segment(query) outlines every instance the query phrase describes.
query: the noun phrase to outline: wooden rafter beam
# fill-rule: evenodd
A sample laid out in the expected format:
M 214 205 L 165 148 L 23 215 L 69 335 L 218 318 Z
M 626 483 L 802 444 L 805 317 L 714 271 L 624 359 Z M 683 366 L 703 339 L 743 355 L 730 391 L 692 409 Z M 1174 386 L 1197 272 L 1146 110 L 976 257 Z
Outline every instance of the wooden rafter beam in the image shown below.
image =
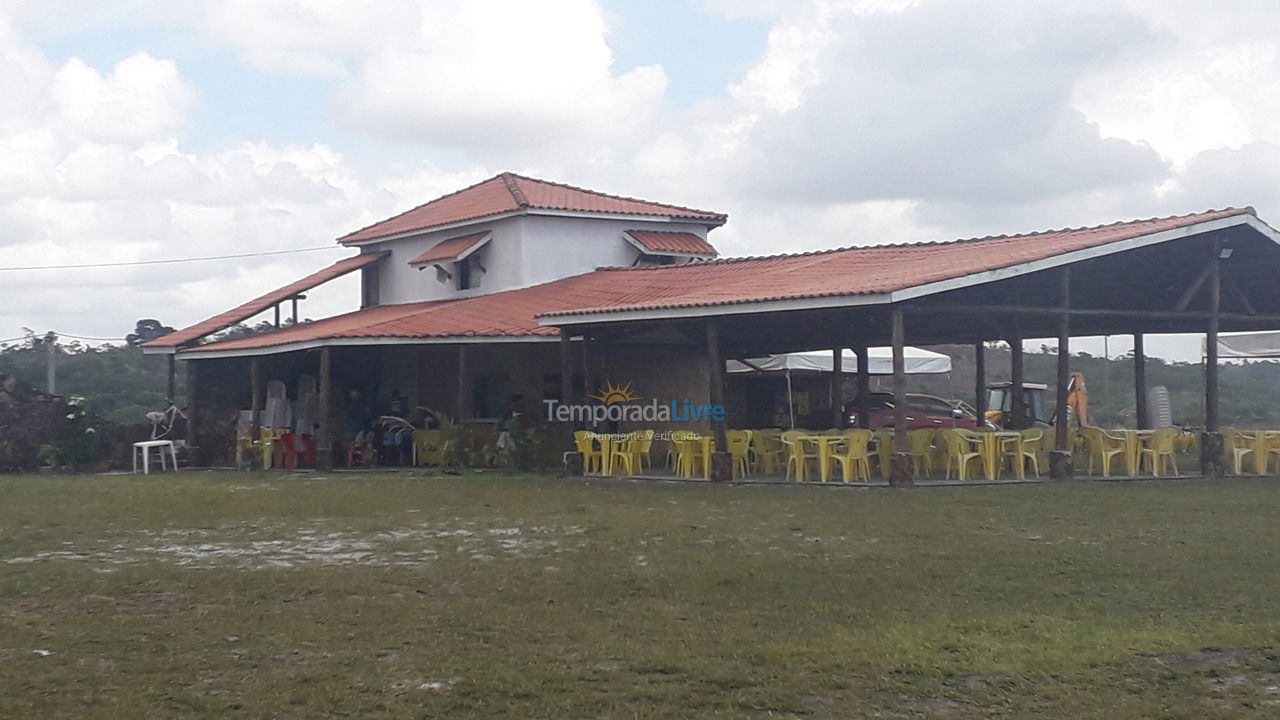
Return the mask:
M 1248 315 L 1253 316 L 1257 314 L 1255 308 L 1236 281 L 1232 275 L 1226 272 L 1224 267 L 1221 276 L 1221 281 L 1223 285 L 1235 300 L 1245 311 Z
M 1216 266 L 1214 263 L 1210 263 L 1201 272 L 1191 284 L 1186 289 L 1180 297 L 1174 308 L 1178 312 L 1182 312 L 1186 310 L 1204 285 L 1210 278 L 1213 273 Z

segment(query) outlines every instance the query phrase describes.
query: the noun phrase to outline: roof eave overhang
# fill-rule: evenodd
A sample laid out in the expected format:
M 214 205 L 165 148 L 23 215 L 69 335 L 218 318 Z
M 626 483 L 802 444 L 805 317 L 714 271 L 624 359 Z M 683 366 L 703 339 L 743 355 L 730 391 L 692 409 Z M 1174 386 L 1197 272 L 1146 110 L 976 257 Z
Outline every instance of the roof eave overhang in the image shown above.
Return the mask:
M 339 238 L 336 243 L 350 247 L 357 247 L 398 240 L 433 233 L 468 227 L 478 224 L 524 215 L 618 220 L 639 222 L 680 223 L 703 225 L 707 227 L 719 227 L 727 223 L 727 216 L 707 217 L 637 214 L 626 214 L 534 208 L 525 208 L 444 224 L 410 230 L 378 237 L 359 240 L 346 240 Z
M 483 336 L 460 335 L 455 336 L 421 337 L 372 337 L 328 338 L 248 348 L 198 350 L 194 349 L 179 352 L 179 358 L 186 360 L 205 360 L 272 355 L 317 349 L 324 347 L 440 345 L 478 344 L 531 343 L 559 342 L 558 335 L 529 335 Z
M 708 227 L 718 227 L 727 222 L 727 216 L 706 217 L 671 215 L 618 213 L 564 210 L 537 208 L 530 207 L 526 212 L 530 215 L 560 217 L 603 219 L 639 222 L 675 223 L 701 225 Z
M 476 225 L 505 219 L 525 214 L 525 211 L 517 209 L 456 222 L 415 229 L 373 238 L 351 241 L 347 241 L 340 238 L 337 242 L 342 245 L 352 247 L 358 247 L 420 236 L 429 234 L 470 227 Z
M 164 346 L 150 347 L 145 344 L 141 346 L 142 354 L 147 355 L 171 355 L 176 354 L 180 349 L 176 346 Z
M 1038 260 L 877 294 L 857 294 L 666 308 L 573 312 L 538 316 L 539 324 L 555 327 L 652 320 L 689 318 L 862 306 L 895 303 L 1072 264 L 1083 261 L 1206 233 L 1242 226 L 1250 227 L 1280 246 L 1280 233 L 1250 213 L 1242 213 L 1060 254 Z

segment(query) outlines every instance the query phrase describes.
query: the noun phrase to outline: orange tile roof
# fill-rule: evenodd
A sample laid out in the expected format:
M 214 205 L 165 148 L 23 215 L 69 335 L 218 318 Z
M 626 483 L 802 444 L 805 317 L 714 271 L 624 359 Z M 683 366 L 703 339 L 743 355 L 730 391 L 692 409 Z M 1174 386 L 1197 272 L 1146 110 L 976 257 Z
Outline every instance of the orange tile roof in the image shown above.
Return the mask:
M 373 253 L 366 253 L 343 259 L 330 266 L 287 285 L 199 323 L 144 344 L 145 347 L 157 348 L 174 347 L 191 342 L 239 323 L 291 297 L 346 274 L 369 265 L 389 255 L 389 250 Z
M 854 247 L 778 256 L 729 258 L 678 266 L 642 267 L 597 271 L 613 276 L 602 284 L 609 289 L 593 299 L 586 298 L 574 309 L 545 311 L 542 316 L 709 306 L 826 297 L 884 294 L 1051 258 L 1055 256 L 1228 217 L 1256 214 L 1251 206 L 1085 227 L 927 243 Z
M 430 229 L 483 218 L 533 209 L 555 211 L 665 217 L 704 223 L 716 226 L 723 224 L 728 217 L 723 214 L 612 195 L 509 173 L 503 173 L 475 185 L 441 197 L 400 214 L 343 236 L 338 241 L 345 244 L 366 241 Z
M 536 286 L 455 300 L 377 307 L 268 333 L 200 346 L 192 351 L 243 350 L 337 338 L 438 338 L 555 336 L 558 329 L 540 324 L 539 317 L 554 321 L 556 315 L 741 304 L 783 300 L 887 293 L 991 271 L 1218 219 L 1254 214 L 1253 208 L 1227 209 L 1182 216 L 1144 220 L 1094 227 L 933 243 L 856 247 L 794 255 L 725 259 L 674 266 L 606 268 Z
M 412 266 L 422 266 L 448 262 L 454 262 L 473 251 L 490 237 L 490 232 L 482 232 L 445 239 L 407 263 Z
M 666 254 L 685 255 L 703 257 L 714 257 L 718 255 L 718 251 L 707 241 L 694 233 L 644 230 L 630 230 L 626 233 L 648 252 L 655 254 Z

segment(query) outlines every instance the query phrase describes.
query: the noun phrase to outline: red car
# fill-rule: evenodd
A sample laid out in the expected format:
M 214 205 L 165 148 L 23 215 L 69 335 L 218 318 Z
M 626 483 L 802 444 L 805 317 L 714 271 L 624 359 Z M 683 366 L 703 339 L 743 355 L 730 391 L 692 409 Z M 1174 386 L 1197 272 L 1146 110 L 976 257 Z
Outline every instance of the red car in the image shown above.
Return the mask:
M 931 395 L 908 393 L 906 397 L 908 402 L 907 417 L 908 429 L 933 428 L 965 428 L 974 429 L 979 425 L 974 410 L 961 401 L 950 401 Z M 870 428 L 895 427 L 895 417 L 894 396 L 889 393 L 873 393 L 870 397 Z M 858 427 L 858 400 L 846 401 L 845 407 L 850 427 Z

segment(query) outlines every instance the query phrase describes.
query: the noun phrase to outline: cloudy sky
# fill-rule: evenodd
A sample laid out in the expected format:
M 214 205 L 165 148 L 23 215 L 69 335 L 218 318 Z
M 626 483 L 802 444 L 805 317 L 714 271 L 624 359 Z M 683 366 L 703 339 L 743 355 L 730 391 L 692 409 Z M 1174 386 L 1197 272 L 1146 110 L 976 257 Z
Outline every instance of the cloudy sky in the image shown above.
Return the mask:
M 190 0 L 0 0 L 0 267 L 115 262 L 327 247 L 338 235 L 503 170 L 730 213 L 730 223 L 712 236 L 727 255 L 783 252 L 846 245 L 941 239 L 1089 224 L 1251 203 L 1272 224 L 1280 222 L 1280 3 L 1263 0 L 849 0 L 380 0 Z M 117 269 L 0 272 L 0 340 L 22 334 L 22 327 L 99 337 L 121 337 L 140 316 L 187 325 L 343 256 L 334 248 L 285 256 Z M 316 294 L 304 309 L 315 318 L 350 307 L 356 294 L 350 281 Z M 1184 359 L 1198 355 L 1195 342 L 1162 341 L 1154 349 Z

